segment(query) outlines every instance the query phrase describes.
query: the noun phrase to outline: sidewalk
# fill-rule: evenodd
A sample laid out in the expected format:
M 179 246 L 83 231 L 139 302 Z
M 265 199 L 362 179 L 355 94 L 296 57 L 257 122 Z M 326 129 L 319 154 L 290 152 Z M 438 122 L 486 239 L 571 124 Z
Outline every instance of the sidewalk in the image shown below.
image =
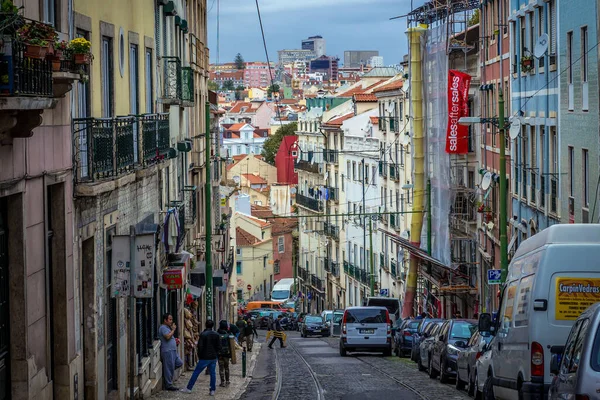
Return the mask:
M 216 369 L 217 381 L 216 396 L 209 396 L 209 383 L 210 377 L 203 371 L 196 382 L 191 394 L 187 394 L 180 392 L 161 391 L 150 398 L 157 400 L 168 399 L 195 399 L 206 399 L 229 400 L 237 399 L 242 395 L 251 379 L 252 374 L 255 368 L 258 355 L 261 349 L 264 344 L 257 340 L 254 343 L 252 352 L 247 352 L 247 371 L 246 378 L 242 378 L 242 354 L 241 350 L 237 350 L 237 365 L 230 364 L 230 385 L 224 388 L 219 386 L 220 382 L 218 367 Z M 190 370 L 185 372 L 174 384 L 180 388 L 185 388 L 194 370 Z

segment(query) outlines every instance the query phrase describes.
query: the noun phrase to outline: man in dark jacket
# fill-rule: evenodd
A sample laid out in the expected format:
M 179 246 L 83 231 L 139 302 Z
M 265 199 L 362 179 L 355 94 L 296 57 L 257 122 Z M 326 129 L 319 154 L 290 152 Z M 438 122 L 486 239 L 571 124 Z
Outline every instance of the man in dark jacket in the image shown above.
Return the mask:
M 284 335 L 283 329 L 281 325 L 281 321 L 283 317 L 281 314 L 279 314 L 273 325 L 274 329 L 273 335 L 273 339 L 271 341 L 268 346 L 270 350 L 271 348 L 272 350 L 272 346 L 277 339 L 279 339 L 281 348 L 285 348 L 286 346 L 284 345 L 283 338 L 285 334 Z
M 213 330 L 214 326 L 214 322 L 211 320 L 207 320 L 205 324 L 206 328 L 200 336 L 198 343 L 198 356 L 199 360 L 189 381 L 187 387 L 180 390 L 185 393 L 191 393 L 194 385 L 199 375 L 206 368 L 208 368 L 210 375 L 210 390 L 209 395 L 214 397 L 216 388 L 216 368 L 217 360 L 221 347 L 220 337 L 218 333 Z

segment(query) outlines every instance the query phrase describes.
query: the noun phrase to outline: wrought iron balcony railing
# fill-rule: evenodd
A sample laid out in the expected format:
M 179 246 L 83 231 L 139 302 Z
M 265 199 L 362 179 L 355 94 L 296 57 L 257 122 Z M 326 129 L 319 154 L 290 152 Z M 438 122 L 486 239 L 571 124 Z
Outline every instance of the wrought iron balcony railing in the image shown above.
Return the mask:
M 146 114 L 139 116 L 129 116 L 110 118 L 84 118 L 72 120 L 73 146 L 73 158 L 76 183 L 93 182 L 108 179 L 114 179 L 133 170 L 138 167 L 153 164 L 163 159 L 168 151 L 170 142 L 169 131 L 169 114 Z
M 329 200 L 331 200 L 337 203 L 338 201 L 339 203 L 339 188 L 331 187 L 330 187 L 328 189 L 329 196 Z
M 304 282 L 308 281 L 308 274 L 307 270 L 301 267 L 298 267 L 298 277 L 302 279 Z
M 324 281 L 316 276 L 317 275 L 312 274 L 311 277 L 311 285 L 316 289 L 320 291 L 323 291 L 324 287 L 323 282 Z
M 349 268 L 348 273 L 350 276 L 354 277 L 355 273 L 355 266 L 353 264 L 349 264 Z
M 312 173 L 319 174 L 320 172 L 319 163 L 314 163 L 304 160 L 298 160 L 295 165 L 295 168 L 301 170 Z
M 29 57 L 26 52 L 26 45 L 20 41 L 16 40 L 15 35 L 5 35 L 3 39 L 3 43 L 0 47 L 3 53 L 0 59 L 0 96 L 25 96 L 52 97 L 53 93 L 53 87 L 52 64 L 50 60 L 46 58 L 37 58 Z
M 183 193 L 184 191 L 185 216 L 186 216 L 185 221 L 186 226 L 194 225 L 196 223 L 197 215 L 198 201 L 197 194 L 197 190 L 196 186 L 184 186 Z
M 334 164 L 338 162 L 338 152 L 335 150 L 327 149 L 323 149 L 323 159 L 325 163 L 330 163 Z
M 324 267 L 325 271 L 330 272 L 331 272 L 331 267 L 330 262 L 328 258 L 325 258 L 324 261 Z
M 194 73 L 191 67 L 182 67 L 182 100 L 184 106 L 193 106 L 194 102 Z
M 349 262 L 347 261 L 343 261 L 343 266 L 344 272 L 345 274 L 349 274 Z
M 398 133 L 400 130 L 400 118 L 396 117 L 380 117 L 380 121 L 383 121 L 383 130 L 388 130 L 386 131 L 391 132 Z
M 321 201 L 313 198 L 308 197 L 304 195 L 298 193 L 297 195 L 296 193 L 296 203 L 301 206 L 317 212 L 322 212 L 323 210 L 323 205 Z
M 339 239 L 339 227 L 327 222 L 325 222 L 324 225 L 324 233 L 325 235 L 334 239 Z
M 162 57 L 163 65 L 163 74 L 164 72 L 163 81 L 163 98 L 166 104 L 179 104 L 182 99 L 182 69 L 179 57 L 169 56 Z
M 340 275 L 340 267 L 338 262 L 336 261 L 331 261 L 331 272 L 335 277 L 339 277 Z

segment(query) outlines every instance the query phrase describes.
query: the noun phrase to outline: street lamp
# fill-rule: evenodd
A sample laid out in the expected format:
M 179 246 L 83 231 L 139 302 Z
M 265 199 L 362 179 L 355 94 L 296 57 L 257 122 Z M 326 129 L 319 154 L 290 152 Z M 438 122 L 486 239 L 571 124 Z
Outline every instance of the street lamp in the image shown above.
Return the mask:
M 498 126 L 499 130 L 500 152 L 499 150 L 500 175 L 499 179 L 500 193 L 500 213 L 499 220 L 500 242 L 500 253 L 502 277 L 502 282 L 505 282 L 508 270 L 508 254 L 507 225 L 508 221 L 507 216 L 507 188 L 505 142 L 505 125 L 506 121 L 504 115 L 504 101 L 502 91 L 499 91 L 498 107 L 499 106 L 498 118 L 461 117 L 458 122 L 460 125 L 471 125 L 477 123 L 491 123 Z

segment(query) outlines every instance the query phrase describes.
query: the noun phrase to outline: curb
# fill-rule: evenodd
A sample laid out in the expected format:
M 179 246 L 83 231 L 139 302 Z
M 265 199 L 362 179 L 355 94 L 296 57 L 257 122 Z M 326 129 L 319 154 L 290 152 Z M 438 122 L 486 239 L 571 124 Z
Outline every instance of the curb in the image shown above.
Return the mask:
M 262 347 L 261 343 L 255 343 L 254 349 L 256 346 L 258 344 L 258 351 L 253 351 L 250 360 L 249 366 L 247 370 L 247 374 L 245 378 L 244 377 L 244 382 L 239 389 L 237 395 L 233 398 L 236 400 L 240 398 L 244 394 L 249 383 L 252 379 L 252 374 L 255 368 L 257 360 L 258 355 Z

